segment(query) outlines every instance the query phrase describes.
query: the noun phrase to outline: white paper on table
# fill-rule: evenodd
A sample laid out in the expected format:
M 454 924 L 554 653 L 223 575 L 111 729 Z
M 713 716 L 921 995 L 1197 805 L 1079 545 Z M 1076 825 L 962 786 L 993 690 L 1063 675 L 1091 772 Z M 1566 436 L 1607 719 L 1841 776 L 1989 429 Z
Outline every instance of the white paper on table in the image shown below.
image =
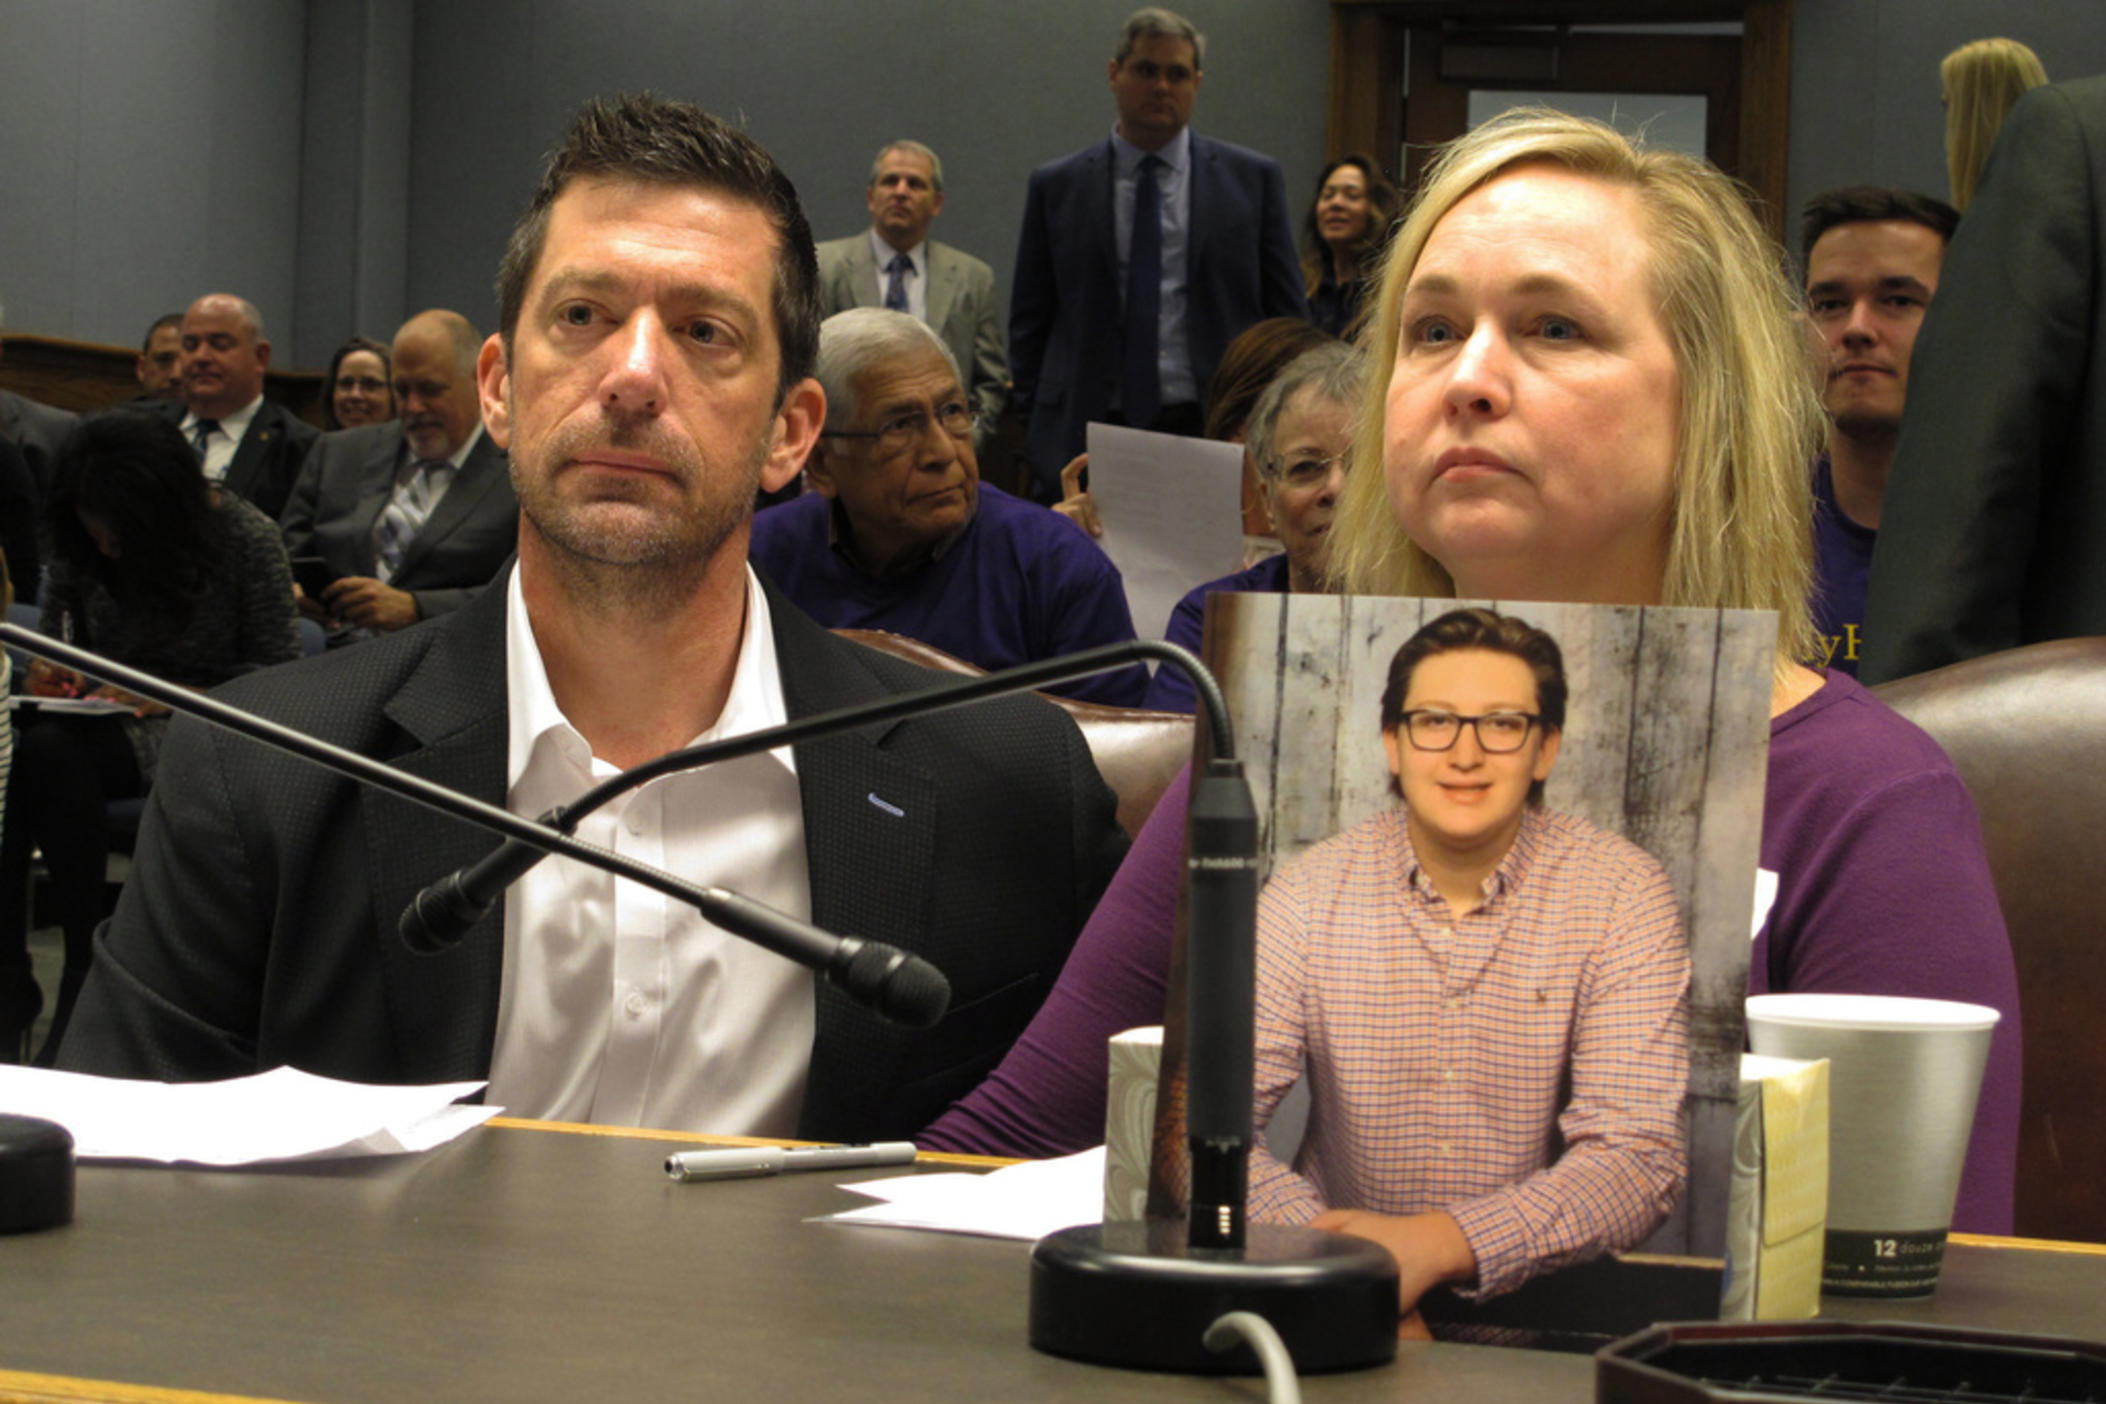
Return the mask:
M 8 697 L 7 704 L 10 708 L 29 708 L 53 714 L 102 715 L 133 712 L 137 704 L 96 697 L 50 697 L 28 694 L 18 694 Z
M 38 1117 L 64 1125 L 74 1138 L 76 1158 L 229 1166 L 269 1162 L 347 1158 L 416 1152 L 442 1145 L 503 1111 L 498 1106 L 454 1104 L 487 1085 L 479 1080 L 420 1086 L 381 1086 L 334 1080 L 284 1067 L 252 1076 L 215 1082 L 176 1084 L 100 1077 L 35 1068 L 0 1066 L 0 1112 Z
M 1120 571 L 1138 637 L 1160 638 L 1176 604 L 1191 588 L 1240 569 L 1244 544 L 1241 499 L 1244 449 L 1236 445 L 1095 423 L 1087 426 L 1090 492 L 1104 533 L 1098 541 Z
M 1102 1222 L 1104 1147 L 1069 1156 L 1017 1164 L 987 1174 L 965 1173 L 912 1175 L 844 1184 L 839 1187 L 883 1202 L 822 1217 L 814 1221 L 907 1228 L 1034 1241 L 1063 1228 Z

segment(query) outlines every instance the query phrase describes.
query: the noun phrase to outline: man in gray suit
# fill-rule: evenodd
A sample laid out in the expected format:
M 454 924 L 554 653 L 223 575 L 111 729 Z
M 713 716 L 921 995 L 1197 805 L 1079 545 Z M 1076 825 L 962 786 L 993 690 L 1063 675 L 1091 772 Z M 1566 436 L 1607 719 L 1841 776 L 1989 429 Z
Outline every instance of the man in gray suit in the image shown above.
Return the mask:
M 992 270 L 985 262 L 927 237 L 930 226 L 944 206 L 944 181 L 940 159 L 927 145 L 902 139 L 883 148 L 874 160 L 865 199 L 873 220 L 869 231 L 816 245 L 823 313 L 827 316 L 856 307 L 884 307 L 909 313 L 936 331 L 968 378 L 968 392 L 981 425 L 981 443 L 992 433 L 1007 400 L 1009 377 Z
M 404 324 L 393 343 L 393 370 L 401 420 L 325 434 L 307 456 L 281 521 L 289 557 L 319 557 L 331 581 L 319 599 L 301 598 L 303 613 L 373 633 L 388 632 L 460 607 L 494 577 L 516 547 L 518 509 L 505 452 L 483 430 L 475 368 L 482 337 L 467 319 L 456 312 L 432 309 Z

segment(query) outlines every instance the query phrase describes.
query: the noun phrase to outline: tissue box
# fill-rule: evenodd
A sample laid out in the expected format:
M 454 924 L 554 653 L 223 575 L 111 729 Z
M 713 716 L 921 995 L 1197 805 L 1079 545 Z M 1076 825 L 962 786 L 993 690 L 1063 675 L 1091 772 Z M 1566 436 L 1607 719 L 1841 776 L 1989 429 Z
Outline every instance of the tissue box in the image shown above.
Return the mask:
M 1803 1319 L 1818 1315 L 1828 1184 L 1828 1060 L 1802 1061 L 1743 1053 L 1727 1231 L 1728 1275 L 1721 1306 L 1721 1319 Z

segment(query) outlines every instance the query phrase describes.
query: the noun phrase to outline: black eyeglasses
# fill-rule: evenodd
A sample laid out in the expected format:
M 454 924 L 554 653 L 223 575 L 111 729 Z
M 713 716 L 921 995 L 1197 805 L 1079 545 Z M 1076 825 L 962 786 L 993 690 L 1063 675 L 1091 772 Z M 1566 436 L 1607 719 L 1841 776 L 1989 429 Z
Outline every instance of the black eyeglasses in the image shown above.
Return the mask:
M 888 419 L 873 430 L 823 430 L 820 437 L 829 438 L 874 440 L 880 452 L 888 456 L 902 452 L 922 441 L 932 422 L 955 440 L 971 440 L 979 425 L 978 416 L 962 401 L 948 401 L 931 411 L 925 408 L 916 408 Z
M 1446 752 L 1456 744 L 1464 725 L 1472 726 L 1481 750 L 1491 754 L 1515 753 L 1524 746 L 1531 730 L 1540 720 L 1539 714 L 1507 711 L 1471 716 L 1435 709 L 1413 709 L 1402 714 L 1408 738 L 1415 749 L 1430 752 Z

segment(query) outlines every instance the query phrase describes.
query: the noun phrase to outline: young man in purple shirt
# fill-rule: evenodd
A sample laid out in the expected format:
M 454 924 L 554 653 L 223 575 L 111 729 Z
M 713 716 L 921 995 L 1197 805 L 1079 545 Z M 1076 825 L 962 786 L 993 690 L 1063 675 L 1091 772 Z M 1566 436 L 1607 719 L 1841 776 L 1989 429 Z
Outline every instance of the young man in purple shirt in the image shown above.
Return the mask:
M 1824 656 L 1811 661 L 1855 676 L 1872 553 L 1906 399 L 1910 360 L 1917 333 L 1938 284 L 1945 248 L 1960 216 L 1938 200 L 1904 190 L 1855 185 L 1817 194 L 1803 209 L 1802 250 L 1806 268 L 1808 317 L 1829 355 L 1822 393 L 1830 421 L 1829 448 L 1814 467 L 1816 548 L 1813 614 Z
M 813 492 L 757 514 L 752 525 L 752 564 L 822 625 L 883 630 L 914 638 L 990 671 L 1135 637 L 1120 574 L 1102 550 L 1053 512 L 980 483 L 973 447 L 975 420 L 950 351 L 927 327 L 905 313 L 861 307 L 837 314 L 822 325 L 816 373 L 827 394 L 826 428 L 805 469 Z M 1138 706 L 1148 684 L 1145 668 L 1135 666 L 1049 689 L 1080 700 Z

